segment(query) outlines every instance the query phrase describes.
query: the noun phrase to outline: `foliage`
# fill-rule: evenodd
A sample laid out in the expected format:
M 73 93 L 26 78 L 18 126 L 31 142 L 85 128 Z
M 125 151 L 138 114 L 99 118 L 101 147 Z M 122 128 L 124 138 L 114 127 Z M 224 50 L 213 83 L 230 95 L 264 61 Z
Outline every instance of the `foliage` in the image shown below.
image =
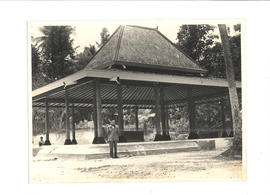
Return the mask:
M 75 58 L 76 64 L 74 72 L 77 71 L 81 70 L 82 69 L 88 64 L 90 60 L 96 52 L 96 50 L 95 46 L 90 44 L 89 47 L 84 47 L 84 48 L 83 52 L 79 53 Z
M 180 133 L 184 133 L 188 132 L 189 128 L 189 121 L 188 110 L 187 106 L 181 106 L 179 107 L 175 107 L 168 109 L 168 116 L 170 123 L 170 132 L 171 130 L 172 129 L 176 129 Z
M 212 46 L 214 42 L 214 39 L 217 38 L 217 35 L 214 35 L 210 32 L 213 32 L 214 28 L 214 26 L 206 25 L 183 25 L 179 27 L 181 28 L 177 34 L 177 40 L 178 38 L 177 46 L 183 51 L 187 54 L 193 59 L 198 62 L 204 59 L 204 52 Z
M 204 103 L 196 105 L 196 127 L 200 129 L 209 129 L 212 127 L 217 127 L 221 121 L 221 114 L 220 105 L 217 103 L 214 102 L 210 103 Z
M 100 34 L 101 38 L 101 42 L 99 44 L 97 43 L 99 47 L 102 47 L 109 39 L 110 35 L 108 29 L 104 27 L 103 29 L 102 27 L 102 30 Z
M 38 50 L 35 45 L 31 44 L 31 56 L 32 62 L 31 60 L 32 64 L 32 76 L 37 74 L 39 71 L 41 63 L 41 61 Z
M 70 26 L 45 26 L 40 28 L 41 33 L 44 35 L 36 39 L 41 56 L 42 62 L 42 70 L 45 75 L 51 80 L 56 80 L 65 76 L 72 73 L 71 67 L 72 65 L 72 60 L 74 57 L 75 50 L 73 47 L 73 39 L 71 39 L 71 35 L 75 29 Z
M 177 34 L 177 44 L 176 42 L 177 47 L 189 56 L 204 68 L 208 70 L 208 76 L 211 76 L 221 78 L 226 78 L 225 64 L 221 44 L 219 41 L 219 36 L 214 34 L 215 26 L 207 25 L 181 25 L 179 31 Z M 241 37 L 240 33 L 241 26 L 236 24 L 233 28 L 239 32 L 239 34 L 230 37 L 231 46 L 233 58 L 233 62 L 235 67 L 235 74 L 237 80 L 241 80 Z

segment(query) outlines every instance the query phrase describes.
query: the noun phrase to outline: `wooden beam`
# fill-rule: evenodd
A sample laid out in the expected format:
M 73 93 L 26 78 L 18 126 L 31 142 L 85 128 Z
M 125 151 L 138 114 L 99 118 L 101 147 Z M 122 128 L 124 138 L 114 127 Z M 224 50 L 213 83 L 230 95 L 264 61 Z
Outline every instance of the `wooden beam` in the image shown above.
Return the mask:
M 169 121 L 168 108 L 166 108 L 165 114 L 166 124 L 166 128 L 168 133 L 169 133 L 169 129 L 170 129 L 169 125 Z
M 195 119 L 196 121 L 195 114 L 195 106 L 194 99 L 192 95 L 192 90 L 190 87 L 188 90 L 188 98 L 189 96 L 188 102 L 188 106 L 189 120 L 190 130 L 189 139 L 199 138 L 198 137 L 195 127 L 196 129 L 195 124 Z
M 95 138 L 98 137 L 98 131 L 97 116 L 97 106 L 96 101 L 97 103 L 96 88 L 96 83 L 94 83 L 93 88 L 94 93 L 93 94 L 93 101 L 92 99 L 93 107 L 93 116 L 94 132 L 94 136 Z
M 97 123 L 98 137 L 102 137 L 103 139 L 102 123 L 102 108 L 101 93 L 100 85 L 99 80 L 96 80 L 96 103 L 97 119 Z
M 138 116 L 138 106 L 135 106 L 135 121 L 136 131 L 140 130 L 139 129 L 139 125 Z
M 69 90 L 65 89 L 65 108 L 66 116 L 65 120 L 66 124 L 66 139 L 64 145 L 68 145 L 72 144 L 71 140 L 70 139 L 70 128 L 69 113 L 69 106 L 68 95 L 68 91 Z
M 48 102 L 46 98 L 45 100 L 45 124 L 46 138 L 44 145 L 51 145 L 49 138 L 49 131 L 50 133 L 49 126 L 49 113 L 48 109 L 49 111 Z
M 77 144 L 75 133 L 75 121 L 74 116 L 75 118 L 74 111 L 74 104 L 72 104 L 72 144 Z
M 154 93 L 155 95 L 154 97 L 156 98 L 155 107 L 155 111 L 156 115 L 155 118 L 156 130 L 156 134 L 160 135 L 161 133 L 161 128 L 160 124 L 161 120 L 161 113 L 160 98 L 160 91 L 158 86 L 157 85 L 154 89 Z
M 122 104 L 124 105 L 125 104 L 137 105 L 135 104 L 141 105 L 139 104 L 146 105 L 155 105 L 154 101 L 138 100 L 122 100 Z M 75 103 L 86 104 L 94 104 L 94 100 L 84 99 L 76 99 L 72 98 L 74 99 L 69 99 L 69 102 L 75 104 Z M 65 103 L 65 100 L 60 98 L 48 98 L 48 102 L 51 103 Z M 112 100 L 106 99 L 101 101 L 103 102 L 101 103 L 106 104 L 113 104 L 118 105 L 118 100 Z M 37 102 L 42 102 L 40 101 L 39 101 Z
M 163 136 L 167 135 L 166 125 L 165 116 L 164 96 L 164 90 L 161 86 L 161 88 L 159 88 L 160 92 L 160 99 L 161 113 L 161 117 L 162 131 L 162 135 L 165 135 Z
M 118 101 L 117 99 L 118 107 L 118 123 L 119 131 L 122 132 L 124 131 L 123 113 L 123 109 L 122 96 L 122 88 L 121 84 L 118 84 L 117 87 L 117 97 Z

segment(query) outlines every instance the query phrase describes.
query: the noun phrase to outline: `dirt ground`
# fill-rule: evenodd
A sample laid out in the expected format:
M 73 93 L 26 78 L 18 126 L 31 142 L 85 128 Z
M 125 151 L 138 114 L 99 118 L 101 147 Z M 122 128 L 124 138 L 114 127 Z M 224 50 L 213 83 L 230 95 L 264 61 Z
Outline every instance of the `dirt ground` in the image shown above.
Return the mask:
M 29 183 L 73 183 L 96 182 L 122 182 L 169 181 L 229 181 L 237 181 L 245 179 L 244 171 L 242 171 L 242 162 L 239 160 L 230 160 L 219 157 L 223 150 L 215 150 L 213 151 L 201 151 L 174 153 L 158 155 L 140 156 L 121 156 L 117 159 L 112 159 L 108 158 L 104 159 L 95 159 L 91 160 L 81 159 L 69 159 L 41 158 L 33 157 L 32 161 L 30 161 L 30 166 Z

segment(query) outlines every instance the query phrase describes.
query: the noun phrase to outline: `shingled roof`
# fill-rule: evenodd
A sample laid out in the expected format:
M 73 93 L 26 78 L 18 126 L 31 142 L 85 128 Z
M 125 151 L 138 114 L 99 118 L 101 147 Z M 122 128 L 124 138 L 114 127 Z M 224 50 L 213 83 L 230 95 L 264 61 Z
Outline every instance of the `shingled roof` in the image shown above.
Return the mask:
M 100 49 L 85 68 L 85 70 L 96 69 L 106 69 L 111 67 L 116 64 L 120 65 L 124 65 L 127 67 L 134 67 L 155 69 L 158 70 L 163 69 L 172 70 L 190 73 L 205 73 L 207 70 L 200 68 L 198 64 L 178 49 L 176 48 L 174 44 L 156 29 L 137 26 L 119 26 L 117 30 L 113 33 L 107 43 L 103 45 Z

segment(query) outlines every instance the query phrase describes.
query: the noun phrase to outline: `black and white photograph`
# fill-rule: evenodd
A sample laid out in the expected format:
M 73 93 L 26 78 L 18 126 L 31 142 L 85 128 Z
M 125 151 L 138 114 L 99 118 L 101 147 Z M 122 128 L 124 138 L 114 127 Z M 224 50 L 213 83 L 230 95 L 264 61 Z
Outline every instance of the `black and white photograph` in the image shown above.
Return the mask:
M 246 133 L 242 127 L 245 120 L 245 108 L 242 80 L 244 67 L 243 56 L 245 29 L 245 21 L 241 19 L 221 20 L 204 20 L 159 19 L 155 20 L 106 20 L 84 21 L 28 21 L 28 45 L 29 59 L 28 63 L 31 74 L 30 86 L 32 90 L 31 98 L 29 141 L 29 183 L 78 183 L 101 182 L 133 182 L 156 181 L 161 182 L 178 181 L 244 181 L 246 177 L 246 148 L 244 142 Z
M 173 195 L 177 194 L 204 195 L 269 195 L 270 171 L 270 128 L 269 124 L 270 112 L 270 59 L 269 55 L 270 35 L 269 15 L 270 5 L 269 1 L 86 1 L 0 1 L 0 23 L 1 85 L 0 106 L 1 158 L 0 171 L 1 194 L 52 195 L 96 194 L 139 195 Z

